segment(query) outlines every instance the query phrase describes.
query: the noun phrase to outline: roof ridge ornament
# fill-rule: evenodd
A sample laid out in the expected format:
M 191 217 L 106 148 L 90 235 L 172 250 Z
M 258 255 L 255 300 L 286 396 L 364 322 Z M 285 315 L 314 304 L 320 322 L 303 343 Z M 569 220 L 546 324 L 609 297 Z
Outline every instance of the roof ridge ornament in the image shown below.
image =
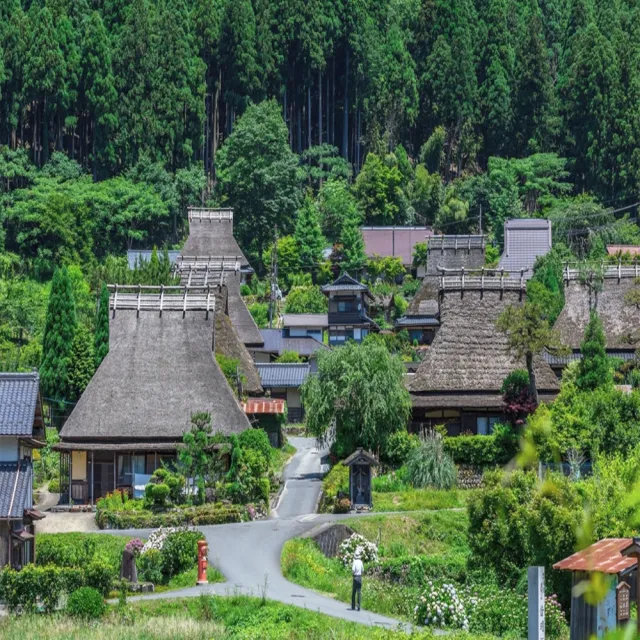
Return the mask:
M 226 221 L 233 222 L 233 208 L 217 208 L 195 207 L 188 207 L 188 221 L 214 221 L 221 222 Z

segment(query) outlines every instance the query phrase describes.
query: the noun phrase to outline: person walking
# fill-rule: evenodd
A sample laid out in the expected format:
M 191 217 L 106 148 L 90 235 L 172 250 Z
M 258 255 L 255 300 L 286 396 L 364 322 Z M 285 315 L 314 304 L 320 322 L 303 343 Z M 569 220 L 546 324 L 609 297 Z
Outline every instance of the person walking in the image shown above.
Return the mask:
M 359 548 L 355 552 L 352 567 L 352 575 L 353 579 L 352 586 L 352 608 L 350 609 L 360 611 L 361 605 L 361 591 L 362 587 L 363 563 L 361 559 L 362 554 Z M 357 598 L 357 610 L 356 607 L 356 596 Z

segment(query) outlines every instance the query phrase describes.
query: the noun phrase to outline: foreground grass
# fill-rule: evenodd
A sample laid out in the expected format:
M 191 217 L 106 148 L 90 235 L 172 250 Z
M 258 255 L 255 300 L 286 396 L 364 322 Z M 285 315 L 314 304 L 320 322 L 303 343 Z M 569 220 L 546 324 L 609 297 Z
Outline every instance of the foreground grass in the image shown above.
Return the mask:
M 362 592 L 362 605 L 365 609 L 393 617 L 410 620 L 424 581 L 431 576 L 458 578 L 464 574 L 469 551 L 466 539 L 467 520 L 466 512 L 460 511 L 371 517 L 350 520 L 347 525 L 379 545 L 380 566 L 376 568 L 366 566 Z M 313 540 L 299 538 L 288 541 L 284 546 L 281 561 L 283 574 L 291 581 L 348 603 L 351 597 L 351 571 L 335 558 L 326 558 Z
M 278 449 L 272 448 L 271 453 L 270 468 L 276 473 L 280 473 L 296 452 L 296 448 L 287 442 L 282 448 Z
M 242 596 L 222 597 L 203 596 L 167 601 L 156 600 L 136 603 L 127 607 L 126 613 L 122 614 L 114 607 L 104 619 L 99 621 L 78 621 L 62 615 L 48 616 L 13 616 L 0 619 L 0 636 L 5 640 L 23 640 L 28 637 L 42 640 L 150 640 L 198 640 L 203 639 L 238 640 L 324 640 L 328 638 L 335 640 L 395 640 L 410 638 L 417 640 L 431 640 L 435 636 L 427 630 L 409 635 L 401 631 L 380 629 L 344 621 L 289 605 Z M 480 636 L 454 632 L 447 636 L 452 640 L 490 639 L 490 636 Z
M 53 563 L 63 566 L 78 566 L 78 562 L 91 561 L 95 559 L 99 559 L 107 562 L 114 567 L 119 567 L 121 563 L 123 550 L 131 537 L 94 533 L 36 533 L 36 546 L 39 564 Z
M 469 497 L 473 494 L 473 490 L 463 490 L 457 489 L 445 490 L 430 489 L 410 489 L 398 492 L 373 492 L 373 510 L 379 512 L 394 512 L 464 508 Z
M 161 585 L 155 585 L 155 592 L 165 592 L 195 586 L 197 579 L 197 566 L 192 569 L 184 572 L 172 577 L 167 584 Z M 214 567 L 209 566 L 207 569 L 207 578 L 210 584 L 224 582 L 225 578 L 219 570 Z

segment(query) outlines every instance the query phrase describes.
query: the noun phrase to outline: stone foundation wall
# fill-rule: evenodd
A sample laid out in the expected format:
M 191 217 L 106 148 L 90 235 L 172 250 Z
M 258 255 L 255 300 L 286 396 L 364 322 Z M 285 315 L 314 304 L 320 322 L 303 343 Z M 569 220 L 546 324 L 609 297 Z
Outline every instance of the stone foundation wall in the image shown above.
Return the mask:
M 483 468 L 478 466 L 468 465 L 458 465 L 458 487 L 461 489 L 473 489 L 480 488 L 482 485 Z
M 328 524 L 322 526 L 318 529 L 313 530 L 304 537 L 309 537 L 317 543 L 325 556 L 332 558 L 338 555 L 340 544 L 351 536 L 354 532 L 351 528 L 343 524 Z

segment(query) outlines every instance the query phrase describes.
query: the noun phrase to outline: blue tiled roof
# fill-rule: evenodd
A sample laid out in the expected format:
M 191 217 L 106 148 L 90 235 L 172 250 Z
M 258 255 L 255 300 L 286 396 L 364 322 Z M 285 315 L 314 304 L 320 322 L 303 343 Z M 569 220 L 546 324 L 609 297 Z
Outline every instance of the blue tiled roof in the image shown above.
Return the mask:
M 25 508 L 31 507 L 32 501 L 31 493 L 32 491 L 32 465 L 26 460 L 21 460 L 20 462 L 0 463 L 0 518 L 22 519 Z
M 304 382 L 309 374 L 310 368 L 310 364 L 268 363 L 270 364 L 257 363 L 256 366 L 261 378 L 262 386 L 266 388 L 273 387 L 300 387 Z
M 396 321 L 395 325 L 399 327 L 410 326 L 439 326 L 440 322 L 437 317 L 431 316 L 405 316 L 400 318 Z
M 33 432 L 34 418 L 38 401 L 39 377 L 37 372 L 28 373 L 0 373 L 0 436 L 31 436 Z
M 552 366 L 563 366 L 577 360 L 581 360 L 583 356 L 581 352 L 575 351 L 569 354 L 561 356 L 552 355 L 545 350 L 542 355 L 545 361 Z M 626 361 L 634 360 L 636 356 L 634 351 L 617 351 L 607 350 L 607 355 L 612 358 L 617 358 Z
M 297 337 L 283 337 L 281 329 L 261 329 L 260 333 L 264 341 L 264 345 L 254 350 L 264 352 L 275 353 L 280 356 L 283 351 L 293 351 L 304 357 L 309 357 L 317 351 L 329 348 L 311 336 Z

